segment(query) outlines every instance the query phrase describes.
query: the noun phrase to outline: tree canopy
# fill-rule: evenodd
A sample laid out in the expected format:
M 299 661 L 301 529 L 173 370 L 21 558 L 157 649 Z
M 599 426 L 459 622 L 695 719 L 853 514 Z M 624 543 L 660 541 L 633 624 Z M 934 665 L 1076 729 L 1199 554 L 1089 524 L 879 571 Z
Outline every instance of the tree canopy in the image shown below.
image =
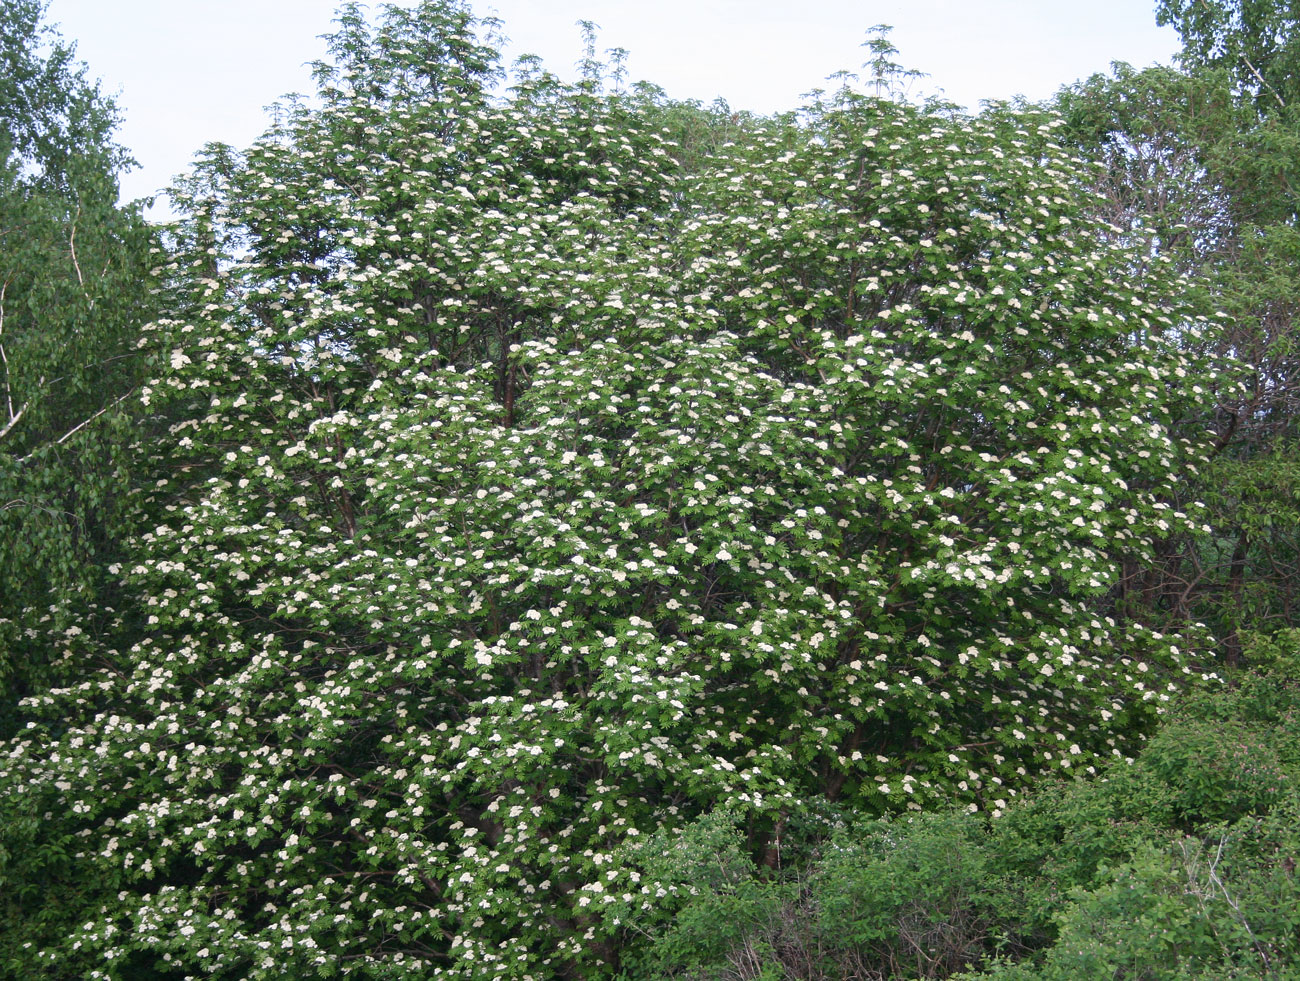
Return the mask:
M 63 615 L 28 621 L 25 636 L 55 653 L 56 684 L 31 694 L 0 763 L 3 849 L 33 858 L 6 877 L 77 887 L 32 896 L 4 950 L 12 969 L 54 977 L 591 977 L 616 975 L 640 916 L 682 888 L 657 876 L 643 846 L 716 814 L 735 824 L 758 862 L 776 866 L 789 839 L 837 816 L 956 806 L 997 814 L 1042 774 L 1087 773 L 1132 753 L 1179 682 L 1192 674 L 1185 645 L 1113 604 L 1124 563 L 1148 563 L 1162 539 L 1201 527 L 1196 510 L 1175 508 L 1181 476 L 1198 462 L 1208 367 L 1193 342 L 1205 319 L 1170 263 L 1105 222 L 1052 113 L 1002 106 L 976 116 L 840 89 L 785 117 L 724 116 L 603 77 L 595 59 L 574 86 L 525 61 L 504 94 L 494 41 L 461 2 L 431 0 L 368 18 L 346 5 L 313 101 L 297 103 L 250 149 L 213 147 L 175 197 L 188 212 L 166 280 L 182 291 L 141 342 L 160 356 L 138 402 L 170 436 L 135 444 L 135 466 L 152 477 L 130 497 L 134 528 L 110 567 L 123 591 L 96 601 L 93 631 Z
M 131 440 L 127 398 L 145 374 L 145 359 L 137 346 L 141 327 L 157 308 L 149 273 L 156 236 L 144 224 L 137 207 L 119 207 L 117 177 L 131 163 L 126 152 L 113 141 L 118 111 L 75 61 L 75 49 L 42 24 L 43 3 L 19 0 L 0 11 L 0 219 L 0 542 L 0 692 L 22 696 L 49 682 L 49 650 L 17 629 L 75 595 L 83 600 L 105 585 L 103 572 L 124 533 L 128 444 Z M 0 732 L 10 733 L 12 698 L 0 703 Z
M 1064 90 L 1056 102 L 1068 123 L 1066 139 L 1087 155 L 1105 162 L 1103 215 L 1193 277 L 1217 325 L 1199 343 L 1237 369 L 1220 377 L 1205 408 L 1204 425 L 1215 433 L 1210 463 L 1183 486 L 1182 500 L 1202 500 L 1211 535 L 1172 538 L 1160 547 L 1160 561 L 1126 573 L 1128 603 L 1146 608 L 1143 616 L 1178 631 L 1202 621 L 1219 637 L 1229 660 L 1249 659 L 1251 651 L 1291 629 L 1300 603 L 1300 514 L 1296 508 L 1297 465 L 1295 443 L 1298 400 L 1295 344 L 1297 232 L 1295 78 L 1288 68 L 1297 52 L 1293 3 L 1223 0 L 1167 1 L 1158 6 L 1159 21 L 1177 28 L 1184 44 L 1177 67 L 1159 66 L 1139 71 L 1123 65 Z

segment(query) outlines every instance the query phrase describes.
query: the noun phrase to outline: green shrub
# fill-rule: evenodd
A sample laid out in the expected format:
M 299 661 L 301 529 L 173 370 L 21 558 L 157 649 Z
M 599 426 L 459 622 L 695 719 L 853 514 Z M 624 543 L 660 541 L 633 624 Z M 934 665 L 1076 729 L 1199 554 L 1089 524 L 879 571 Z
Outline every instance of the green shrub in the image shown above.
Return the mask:
M 735 818 L 717 813 L 694 823 L 671 843 L 649 842 L 646 874 L 674 884 L 674 897 L 649 911 L 640 926 L 649 950 L 630 977 L 717 979 L 963 978 L 967 981 L 1067 981 L 1122 978 L 1161 981 L 1294 977 L 1300 948 L 1300 894 L 1294 868 L 1300 853 L 1300 794 L 1296 794 L 1297 689 L 1283 668 L 1276 677 L 1258 670 L 1182 700 L 1135 761 L 1116 764 L 1093 778 L 1044 784 L 996 818 L 969 812 L 933 813 L 868 822 L 826 823 L 820 844 L 801 853 L 802 863 L 779 870 L 762 868 L 750 858 Z

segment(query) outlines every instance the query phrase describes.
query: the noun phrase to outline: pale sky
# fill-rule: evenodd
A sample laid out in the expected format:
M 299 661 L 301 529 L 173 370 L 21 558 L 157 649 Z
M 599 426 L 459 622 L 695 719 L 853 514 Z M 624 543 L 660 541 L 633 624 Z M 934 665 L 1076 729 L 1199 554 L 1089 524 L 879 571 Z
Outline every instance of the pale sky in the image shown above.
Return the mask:
M 1154 0 L 1094 0 L 1084 3 L 1055 0 L 471 0 L 476 13 L 500 16 L 508 39 L 507 62 L 522 53 L 537 53 L 553 72 L 571 78 L 582 53 L 577 20 L 591 20 L 600 26 L 599 48 L 625 47 L 631 79 L 653 81 L 675 98 L 728 101 L 733 108 L 768 113 L 797 108 L 802 93 L 823 85 L 827 75 L 842 69 L 857 71 L 869 56 L 861 46 L 871 25 L 892 24 L 898 62 L 931 76 L 918 84 L 920 94 L 938 94 L 973 108 L 983 99 L 1046 98 L 1058 88 L 1123 60 L 1140 67 L 1170 61 L 1179 44 L 1172 29 L 1155 27 Z M 126 113 L 118 138 L 142 165 L 122 181 L 125 199 L 145 196 L 166 185 L 204 143 L 217 140 L 246 148 L 266 127 L 265 107 L 288 92 L 312 92 L 308 63 L 325 53 L 319 36 L 332 30 L 334 0 L 50 0 L 48 15 Z

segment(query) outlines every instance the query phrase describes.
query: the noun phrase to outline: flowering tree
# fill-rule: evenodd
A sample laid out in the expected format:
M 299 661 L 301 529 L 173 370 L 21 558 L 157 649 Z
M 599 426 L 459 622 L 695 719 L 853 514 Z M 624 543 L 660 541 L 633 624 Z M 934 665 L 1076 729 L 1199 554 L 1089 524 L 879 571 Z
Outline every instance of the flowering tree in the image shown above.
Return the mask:
M 1154 539 L 1190 519 L 1159 505 L 1188 453 L 1168 436 L 1191 371 L 1164 336 L 1195 328 L 1176 288 L 1088 221 L 1073 161 L 1052 141 L 1053 120 L 998 110 L 975 119 L 844 93 L 796 118 L 749 123 L 710 157 L 680 152 L 662 129 L 674 116 L 649 90 L 604 96 L 596 78 L 570 87 L 531 67 L 503 101 L 489 97 L 496 56 L 460 3 L 387 9 L 376 27 L 346 7 L 316 108 L 302 107 L 243 155 L 217 154 L 194 194 L 190 268 L 203 277 L 184 315 L 155 326 L 167 369 L 143 395 L 173 418 L 172 477 L 140 498 L 156 522 L 119 570 L 135 599 L 115 631 L 49 636 L 84 680 L 26 700 L 30 724 L 0 763 L 9 848 L 57 839 L 109 896 L 10 956 L 36 973 L 136 978 L 150 966 L 203 977 L 587 977 L 616 972 L 627 924 L 677 888 L 646 874 L 637 843 L 714 811 L 738 815 L 757 854 L 775 852 L 789 823 L 816 805 L 872 812 L 955 802 L 998 811 L 1027 779 L 1121 754 L 1155 712 L 1181 660 L 1168 639 L 1101 614 L 1120 556 L 1142 557 Z

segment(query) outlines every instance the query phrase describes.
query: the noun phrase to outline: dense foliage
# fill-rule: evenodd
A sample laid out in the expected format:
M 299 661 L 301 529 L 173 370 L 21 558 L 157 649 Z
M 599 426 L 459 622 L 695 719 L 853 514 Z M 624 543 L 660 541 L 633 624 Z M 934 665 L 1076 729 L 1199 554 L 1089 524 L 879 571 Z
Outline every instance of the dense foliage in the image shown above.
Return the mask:
M 170 978 L 941 977 L 968 969 L 999 978 L 1098 976 L 1172 960 L 1187 978 L 1278 970 L 1295 947 L 1294 924 L 1264 910 L 1293 901 L 1293 881 L 1266 864 L 1293 846 L 1294 708 L 1291 686 L 1255 678 L 1241 693 L 1165 709 L 1213 674 L 1197 601 L 1169 609 L 1171 568 L 1223 546 L 1222 498 L 1208 514 L 1196 501 L 1223 454 L 1232 381 L 1211 369 L 1242 349 L 1202 316 L 1222 288 L 1172 244 L 1183 224 L 1127 198 L 1145 144 L 1117 140 L 1091 89 L 1054 112 L 996 105 L 977 115 L 889 98 L 892 48 L 878 37 L 869 96 L 848 85 L 787 116 L 763 118 L 676 102 L 588 54 L 579 83 L 563 83 L 530 58 L 505 73 L 491 32 L 458 0 L 428 0 L 368 17 L 345 5 L 313 99 L 282 106 L 276 126 L 246 151 L 214 144 L 172 194 L 184 215 L 151 279 L 132 271 L 114 303 L 153 291 L 170 305 L 149 327 L 106 316 L 102 358 L 155 351 L 151 378 L 117 373 L 97 404 L 129 406 L 146 438 L 108 440 L 131 483 L 84 583 L 26 585 L 21 607 L 0 609 L 7 656 L 33 650 L 44 664 L 2 708 L 16 721 L 0 751 L 0 969 L 16 977 Z M 1204 158 L 1171 137 L 1151 158 L 1199 175 Z M 1182 202 L 1221 202 L 1223 190 L 1190 183 Z M 1267 646 L 1285 664 L 1292 635 L 1279 631 Z M 88 434 L 113 415 L 82 406 Z
M 1239 359 L 1242 370 L 1214 387 L 1203 423 L 1214 431 L 1211 463 L 1182 487 L 1186 499 L 1203 501 L 1212 535 L 1166 540 L 1157 563 L 1126 570 L 1124 603 L 1172 629 L 1203 619 L 1220 639 L 1229 661 L 1236 661 L 1255 639 L 1293 626 L 1300 606 L 1300 513 L 1295 502 L 1300 470 L 1295 438 L 1300 406 L 1295 339 L 1300 234 L 1296 171 L 1300 136 L 1295 109 L 1300 93 L 1293 67 L 1298 49 L 1294 3 L 1225 0 L 1161 0 L 1158 19 L 1178 29 L 1184 45 L 1178 68 L 1160 66 L 1139 71 L 1123 66 L 1064 91 L 1058 103 L 1068 122 L 1068 140 L 1105 163 L 1103 215 L 1195 278 L 1215 312 L 1216 329 L 1200 341 L 1207 349 Z
M 17 624 L 47 610 L 53 600 L 75 595 L 83 599 L 104 587 L 104 567 L 111 561 L 128 519 L 123 510 L 130 425 L 126 398 L 146 371 L 136 345 L 142 324 L 153 315 L 150 251 L 154 238 L 134 208 L 119 208 L 117 178 L 130 160 L 111 138 L 117 111 L 74 61 L 74 50 L 41 25 L 43 3 L 16 0 L 0 9 L 0 324 L 0 689 L 0 734 L 11 734 L 13 700 L 49 683 L 50 649 L 43 639 L 29 644 Z M 82 622 L 84 611 L 59 621 L 60 629 Z
M 641 922 L 648 940 L 627 976 L 647 978 L 960 978 L 966 981 L 1088 981 L 1126 977 L 1161 979 L 1296 978 L 1300 949 L 1300 890 L 1293 859 L 1300 842 L 1300 690 L 1293 653 L 1245 676 L 1236 690 L 1198 696 L 1181 704 L 1132 765 L 1118 764 L 1091 782 L 1046 782 L 1001 818 L 946 812 L 843 824 L 817 843 L 810 859 L 773 876 L 755 867 L 729 815 L 715 813 L 663 845 L 653 861 L 660 875 L 696 887 L 674 915 Z

